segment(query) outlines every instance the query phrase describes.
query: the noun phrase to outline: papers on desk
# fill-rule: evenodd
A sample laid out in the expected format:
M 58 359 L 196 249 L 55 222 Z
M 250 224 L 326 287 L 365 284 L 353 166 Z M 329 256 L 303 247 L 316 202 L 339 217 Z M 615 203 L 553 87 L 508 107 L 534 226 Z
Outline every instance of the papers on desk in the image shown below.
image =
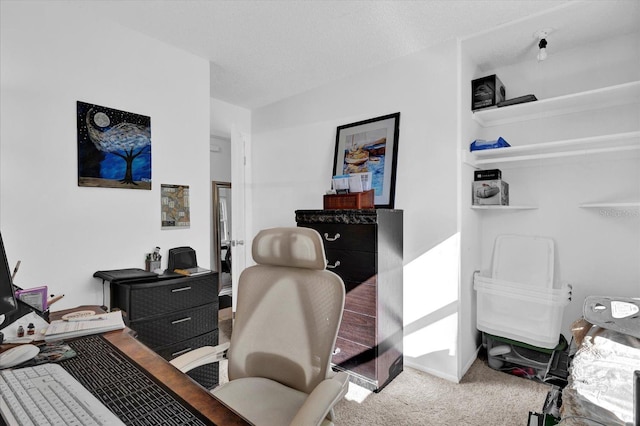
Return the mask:
M 88 335 L 101 333 L 121 329 L 125 327 L 121 311 L 117 311 L 106 314 L 100 314 L 101 319 L 92 319 L 89 317 L 85 320 L 66 321 L 62 320 L 56 320 L 51 322 L 44 335 L 44 340 L 48 341 L 73 338 Z

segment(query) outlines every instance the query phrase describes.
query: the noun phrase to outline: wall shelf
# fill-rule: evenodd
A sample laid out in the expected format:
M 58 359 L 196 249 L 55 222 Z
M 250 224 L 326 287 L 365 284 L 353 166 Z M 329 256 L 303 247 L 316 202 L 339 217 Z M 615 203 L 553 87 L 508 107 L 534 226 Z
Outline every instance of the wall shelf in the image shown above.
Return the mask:
M 581 208 L 640 208 L 640 202 L 606 202 L 602 203 L 586 203 L 578 205 Z
M 489 127 L 518 122 L 598 109 L 640 102 L 640 81 L 626 83 L 567 95 L 499 108 L 476 111 L 472 115 L 474 120 L 484 127 Z
M 640 131 L 628 132 L 548 142 L 519 146 L 475 151 L 471 152 L 465 150 L 463 154 L 464 162 L 475 167 L 481 167 L 500 164 L 542 160 L 554 158 L 588 155 L 600 155 L 613 152 L 640 151 Z
M 512 210 L 529 210 L 538 209 L 538 206 L 524 205 L 507 205 L 509 206 L 501 205 L 472 205 L 470 209 L 479 210 L 505 210 L 503 211 Z

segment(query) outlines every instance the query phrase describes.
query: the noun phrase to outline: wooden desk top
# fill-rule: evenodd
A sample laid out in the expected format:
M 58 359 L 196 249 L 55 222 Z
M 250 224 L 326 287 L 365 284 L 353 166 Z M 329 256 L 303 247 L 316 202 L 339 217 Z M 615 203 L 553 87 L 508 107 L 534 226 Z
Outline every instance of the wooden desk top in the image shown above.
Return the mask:
M 122 330 L 114 331 L 103 334 L 106 339 L 139 365 L 155 377 L 206 417 L 217 425 L 221 426 L 232 425 L 251 425 L 217 399 L 205 389 L 153 351 L 133 337 L 131 329 L 126 328 Z M 94 306 L 81 306 L 73 309 L 51 313 L 51 320 L 57 319 L 66 313 L 81 310 L 100 310 Z

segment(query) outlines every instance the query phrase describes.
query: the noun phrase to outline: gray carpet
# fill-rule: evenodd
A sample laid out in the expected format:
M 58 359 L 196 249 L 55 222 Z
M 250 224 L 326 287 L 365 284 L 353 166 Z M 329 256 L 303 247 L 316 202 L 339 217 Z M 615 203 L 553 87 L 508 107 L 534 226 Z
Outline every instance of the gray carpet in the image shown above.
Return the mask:
M 347 425 L 440 426 L 513 426 L 526 425 L 529 411 L 541 411 L 549 386 L 493 370 L 486 363 L 484 359 L 477 359 L 459 384 L 454 383 L 414 369 L 405 367 L 404 371 L 379 393 L 372 393 L 352 383 L 345 399 L 338 403 L 335 410 L 337 426 Z M 220 342 L 228 341 L 231 331 L 231 320 L 221 320 L 220 325 Z M 226 371 L 226 360 L 220 366 L 220 380 L 223 384 L 227 380 Z
M 477 359 L 459 384 L 454 383 L 414 369 L 405 367 L 404 371 L 379 393 L 369 393 L 351 383 L 348 396 L 336 406 L 336 414 L 339 425 L 392 425 L 396 426 L 413 425 L 476 425 L 509 426 L 526 425 L 529 411 L 541 411 L 549 387 L 545 385 L 490 369 L 484 360 Z

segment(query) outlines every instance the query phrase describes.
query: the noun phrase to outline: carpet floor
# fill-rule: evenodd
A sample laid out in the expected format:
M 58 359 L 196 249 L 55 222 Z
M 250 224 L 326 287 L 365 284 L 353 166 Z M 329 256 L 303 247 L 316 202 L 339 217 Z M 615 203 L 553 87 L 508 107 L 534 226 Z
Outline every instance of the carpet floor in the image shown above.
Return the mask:
M 491 369 L 483 358 L 479 356 L 459 383 L 455 383 L 412 368 L 408 367 L 379 393 L 374 393 L 352 383 L 345 398 L 335 406 L 336 426 L 382 425 L 403 426 L 513 426 L 526 425 L 529 411 L 541 411 L 550 386 L 504 373 Z M 220 320 L 220 342 L 228 341 L 231 333 L 231 319 Z M 220 363 L 220 384 L 228 380 L 226 373 L 226 360 Z

